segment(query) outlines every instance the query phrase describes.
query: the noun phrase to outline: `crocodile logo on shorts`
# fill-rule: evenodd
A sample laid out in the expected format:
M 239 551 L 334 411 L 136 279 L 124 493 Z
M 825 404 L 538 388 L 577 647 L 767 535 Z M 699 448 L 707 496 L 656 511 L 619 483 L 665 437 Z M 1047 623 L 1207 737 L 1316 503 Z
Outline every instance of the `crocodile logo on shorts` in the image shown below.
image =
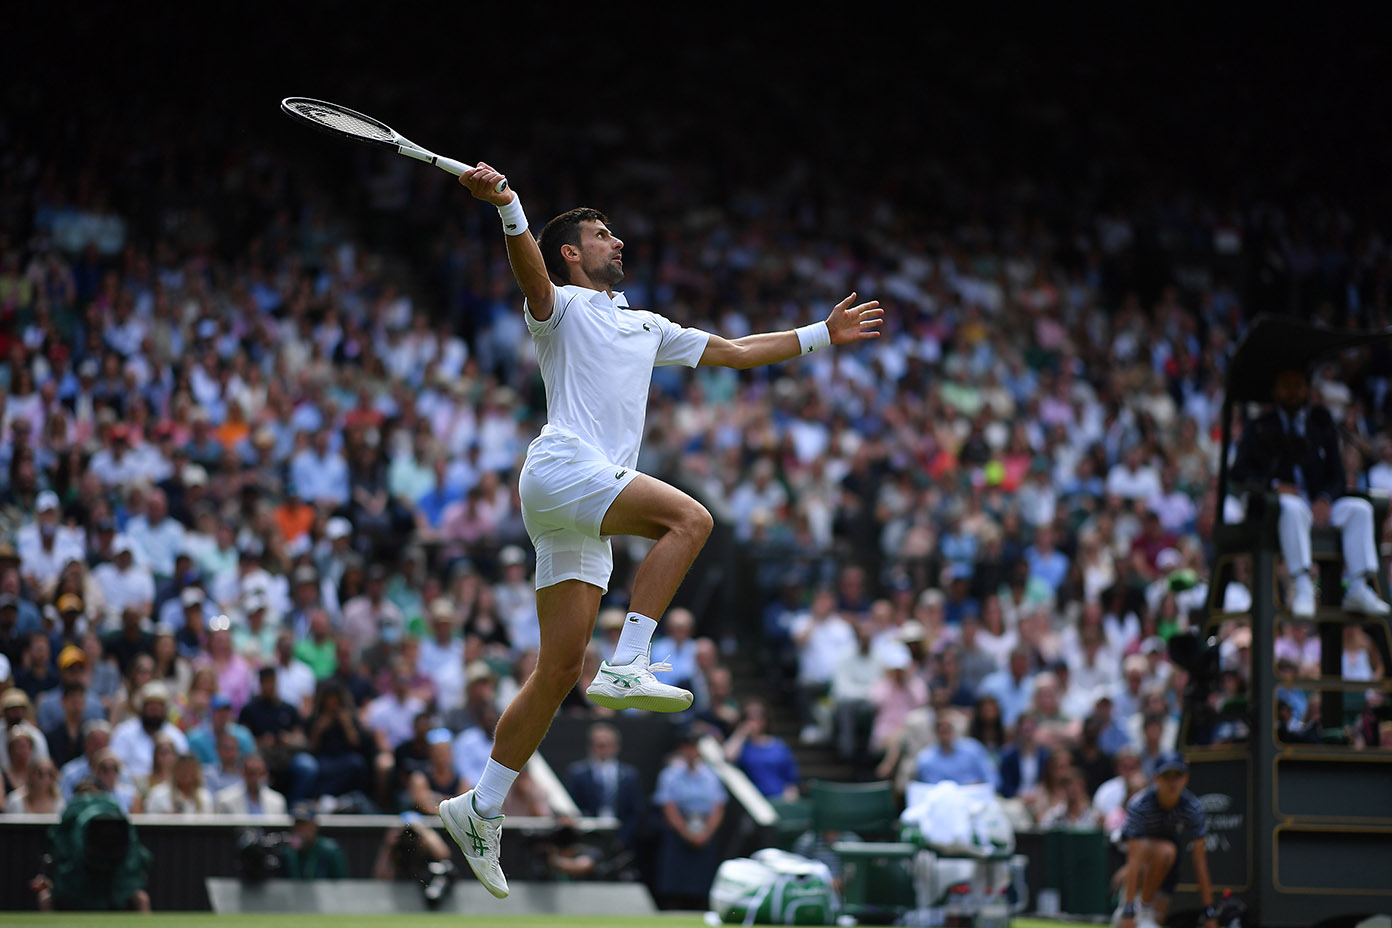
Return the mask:
M 626 475 L 627 471 L 626 469 L 622 469 L 617 472 L 615 476 L 616 480 L 621 479 Z

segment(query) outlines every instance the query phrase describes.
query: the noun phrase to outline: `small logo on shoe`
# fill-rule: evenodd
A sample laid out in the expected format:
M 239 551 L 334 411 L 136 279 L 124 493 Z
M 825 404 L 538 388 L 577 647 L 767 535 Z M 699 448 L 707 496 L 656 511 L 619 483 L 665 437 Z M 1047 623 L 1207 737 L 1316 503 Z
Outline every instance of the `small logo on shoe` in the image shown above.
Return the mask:
M 643 323 L 642 328 L 646 331 L 652 331 L 647 323 Z
M 477 831 L 474 822 L 470 818 L 469 825 L 469 833 L 473 854 L 480 857 L 487 850 L 488 846 L 486 841 Z
M 632 688 L 637 679 L 636 675 L 622 674 L 601 667 L 600 673 L 608 675 L 613 679 L 615 683 L 626 688 Z

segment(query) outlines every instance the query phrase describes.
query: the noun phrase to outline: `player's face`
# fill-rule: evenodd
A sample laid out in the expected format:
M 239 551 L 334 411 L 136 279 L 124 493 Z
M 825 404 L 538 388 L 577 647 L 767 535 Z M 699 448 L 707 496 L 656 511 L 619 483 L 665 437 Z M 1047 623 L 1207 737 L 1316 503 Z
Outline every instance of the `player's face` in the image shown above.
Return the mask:
M 622 259 L 623 242 L 609 230 L 605 224 L 598 221 L 588 220 L 581 223 L 581 269 L 592 282 L 604 287 L 612 287 L 622 282 L 624 278 Z

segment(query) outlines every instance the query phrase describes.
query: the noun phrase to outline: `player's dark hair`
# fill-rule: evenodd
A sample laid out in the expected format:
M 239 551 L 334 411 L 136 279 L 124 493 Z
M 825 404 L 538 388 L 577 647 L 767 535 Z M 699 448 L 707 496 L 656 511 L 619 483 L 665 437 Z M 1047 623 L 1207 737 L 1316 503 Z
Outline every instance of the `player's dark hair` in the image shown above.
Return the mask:
M 567 244 L 579 247 L 581 240 L 580 225 L 586 221 L 595 221 L 608 224 L 607 216 L 594 208 L 577 207 L 559 215 L 549 221 L 543 229 L 538 241 L 548 273 L 554 283 L 564 286 L 570 284 L 568 265 L 561 253 L 561 247 Z

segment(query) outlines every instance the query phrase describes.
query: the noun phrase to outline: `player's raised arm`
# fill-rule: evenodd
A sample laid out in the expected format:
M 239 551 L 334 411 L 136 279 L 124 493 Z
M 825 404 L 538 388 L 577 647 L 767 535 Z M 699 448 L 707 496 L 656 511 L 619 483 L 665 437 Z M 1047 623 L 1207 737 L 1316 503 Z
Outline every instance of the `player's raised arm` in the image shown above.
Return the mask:
M 834 307 L 827 320 L 784 332 L 756 334 L 730 340 L 712 334 L 698 364 L 706 366 L 720 366 L 742 369 L 777 363 L 833 345 L 841 345 L 879 337 L 884 314 L 877 300 L 852 306 L 857 295 L 853 292 Z
M 486 163 L 480 162 L 477 166 L 460 174 L 459 181 L 473 196 L 497 207 L 503 223 L 509 260 L 516 280 L 526 300 L 532 316 L 540 322 L 550 317 L 554 301 L 554 290 L 540 250 L 535 239 L 528 230 L 528 223 L 516 193 L 509 185 L 500 190 L 495 189 L 504 176 Z

